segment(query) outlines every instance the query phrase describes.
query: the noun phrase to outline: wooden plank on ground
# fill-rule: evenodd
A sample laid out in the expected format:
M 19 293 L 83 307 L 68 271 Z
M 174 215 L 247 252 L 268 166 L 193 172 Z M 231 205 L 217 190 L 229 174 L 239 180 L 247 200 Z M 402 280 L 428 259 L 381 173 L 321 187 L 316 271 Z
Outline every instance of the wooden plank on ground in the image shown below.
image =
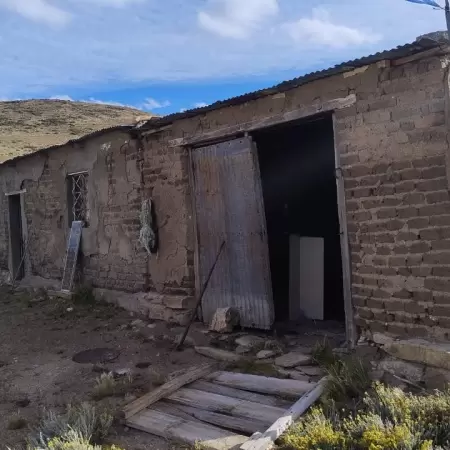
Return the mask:
M 304 381 L 300 381 L 288 379 L 281 379 L 247 374 L 219 371 L 205 377 L 208 380 L 218 384 L 234 388 L 261 393 L 295 398 L 299 397 L 313 388 L 314 384 Z
M 168 396 L 183 386 L 197 380 L 210 373 L 218 367 L 214 364 L 205 364 L 191 369 L 168 382 L 151 392 L 126 405 L 123 410 L 123 411 L 126 420 L 135 414 L 161 399 Z
M 263 422 L 247 418 L 230 416 L 183 405 L 175 404 L 162 400 L 151 406 L 151 410 L 155 410 L 191 421 L 198 422 L 196 421 L 204 422 L 237 432 L 250 436 L 256 432 L 264 432 L 267 427 Z
M 187 388 L 181 388 L 166 398 L 168 401 L 210 411 L 220 413 L 241 417 L 245 417 L 261 421 L 268 426 L 285 413 L 285 409 L 260 404 L 216 394 L 196 390 Z
M 235 434 L 210 425 L 193 422 L 157 411 L 146 409 L 132 417 L 126 422 L 129 427 L 153 434 L 168 440 L 172 440 L 193 446 L 199 444 L 202 449 L 215 450 L 223 450 L 238 449 L 241 444 L 249 439 L 244 436 Z
M 272 447 L 273 443 L 293 424 L 295 420 L 299 417 L 316 401 L 317 401 L 323 392 L 326 382 L 326 376 L 317 383 L 316 387 L 307 393 L 296 402 L 284 415 L 280 417 L 262 434 L 256 434 L 239 448 L 242 450 L 266 450 Z
M 186 387 L 198 390 L 217 394 L 249 401 L 265 405 L 278 407 L 287 409 L 292 406 L 292 402 L 273 396 L 260 394 L 239 389 L 232 388 L 225 386 L 202 380 L 199 380 Z

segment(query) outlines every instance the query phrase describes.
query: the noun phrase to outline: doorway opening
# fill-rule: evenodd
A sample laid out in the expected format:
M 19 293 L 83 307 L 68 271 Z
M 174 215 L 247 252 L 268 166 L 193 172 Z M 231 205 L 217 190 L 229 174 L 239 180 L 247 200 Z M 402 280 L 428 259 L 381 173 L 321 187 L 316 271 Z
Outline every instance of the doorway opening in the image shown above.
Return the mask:
M 285 124 L 256 132 L 252 136 L 257 145 L 267 226 L 273 296 L 276 322 L 302 322 L 306 319 L 344 323 L 345 317 L 339 218 L 338 214 L 333 123 L 331 114 L 289 124 Z
M 23 230 L 22 218 L 21 201 L 21 194 L 8 195 L 9 217 L 9 225 L 11 252 L 11 260 L 12 276 L 13 280 L 21 280 L 24 276 L 24 253 Z

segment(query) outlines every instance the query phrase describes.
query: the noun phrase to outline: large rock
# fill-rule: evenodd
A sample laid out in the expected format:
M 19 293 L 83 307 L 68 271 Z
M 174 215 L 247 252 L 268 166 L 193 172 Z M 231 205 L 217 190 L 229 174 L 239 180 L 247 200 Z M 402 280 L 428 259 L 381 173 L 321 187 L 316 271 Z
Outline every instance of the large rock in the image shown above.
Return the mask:
M 299 372 L 295 370 L 289 370 L 278 368 L 277 371 L 282 377 L 297 380 L 297 381 L 301 381 L 310 382 L 310 377 Z
M 403 340 L 392 342 L 384 346 L 383 349 L 389 354 L 397 358 L 443 369 L 450 370 L 450 344 L 432 343 L 422 339 L 413 339 L 409 340 Z
M 382 333 L 376 332 L 374 332 L 372 336 L 372 341 L 379 345 L 386 345 L 390 344 L 395 341 L 394 340 L 393 338 Z
M 220 349 L 211 347 L 195 347 L 195 351 L 200 354 L 207 357 L 220 361 L 231 362 L 237 362 L 241 361 L 245 358 L 235 353 Z
M 220 333 L 228 333 L 232 332 L 235 327 L 239 325 L 240 320 L 239 311 L 231 306 L 226 308 L 221 308 L 217 309 L 214 315 L 209 327 L 210 331 L 214 331 Z
M 427 389 L 431 389 L 446 390 L 450 385 L 450 371 L 445 370 L 432 367 L 426 367 L 424 376 L 423 380 Z
M 296 370 L 310 377 L 319 376 L 323 374 L 323 370 L 320 367 L 316 366 L 298 366 L 297 365 Z
M 402 378 L 412 382 L 417 383 L 421 381 L 424 373 L 424 367 L 421 365 L 405 361 L 395 358 L 388 357 L 380 362 L 378 366 L 379 370 L 385 371 Z
M 180 296 L 165 296 L 163 302 L 166 307 L 177 310 L 184 309 L 191 309 L 195 308 L 196 304 L 196 300 L 194 297 Z
M 276 358 L 275 363 L 278 366 L 285 368 L 292 368 L 297 366 L 310 365 L 312 362 L 311 356 L 306 355 L 302 353 L 291 352 Z
M 258 336 L 250 335 L 243 335 L 245 336 L 238 337 L 235 341 L 235 342 L 238 346 L 245 347 L 252 350 L 255 349 L 263 348 L 265 344 L 265 342 L 264 338 Z

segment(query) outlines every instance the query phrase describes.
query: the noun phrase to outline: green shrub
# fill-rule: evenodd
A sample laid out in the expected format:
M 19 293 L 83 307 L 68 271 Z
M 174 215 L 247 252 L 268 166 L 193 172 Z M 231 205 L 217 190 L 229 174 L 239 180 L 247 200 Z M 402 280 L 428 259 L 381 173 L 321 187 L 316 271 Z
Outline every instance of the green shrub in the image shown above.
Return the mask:
M 280 440 L 282 448 L 300 450 L 326 450 L 330 449 L 359 450 L 429 450 L 441 448 L 449 448 L 450 442 L 450 392 L 436 392 L 430 395 L 416 395 L 404 392 L 397 388 L 387 387 L 381 384 L 375 384 L 370 392 L 366 393 L 358 412 L 354 413 L 346 409 L 342 410 L 314 408 L 297 424 L 290 429 Z

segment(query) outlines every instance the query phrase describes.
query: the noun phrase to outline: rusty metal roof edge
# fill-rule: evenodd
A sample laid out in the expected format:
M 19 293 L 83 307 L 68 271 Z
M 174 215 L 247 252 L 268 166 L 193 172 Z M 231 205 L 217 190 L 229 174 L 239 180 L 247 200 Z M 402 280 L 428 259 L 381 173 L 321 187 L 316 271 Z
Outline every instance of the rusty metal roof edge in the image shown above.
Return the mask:
M 157 128 L 175 122 L 175 121 L 189 118 L 226 107 L 242 104 L 260 98 L 278 93 L 287 91 L 318 80 L 347 72 L 363 66 L 375 63 L 386 59 L 392 60 L 420 53 L 425 51 L 444 46 L 449 44 L 442 41 L 434 41 L 426 40 L 422 42 L 417 41 L 353 60 L 341 63 L 330 68 L 305 74 L 292 80 L 284 81 L 274 86 L 227 99 L 218 101 L 210 105 L 204 107 L 192 109 L 182 112 L 175 113 L 155 119 L 151 119 L 139 127 L 139 131 L 135 126 L 136 131 L 143 132 Z
M 115 125 L 117 126 L 108 127 L 103 129 L 97 130 L 77 138 L 71 139 L 61 144 L 56 144 L 52 146 L 41 148 L 35 151 L 8 159 L 0 163 L 0 167 L 5 166 L 9 164 L 14 163 L 25 158 L 42 153 L 46 151 L 54 150 L 69 145 L 80 143 L 91 138 L 101 136 L 109 132 L 118 131 L 124 131 L 129 132 L 136 128 L 134 125 Z

